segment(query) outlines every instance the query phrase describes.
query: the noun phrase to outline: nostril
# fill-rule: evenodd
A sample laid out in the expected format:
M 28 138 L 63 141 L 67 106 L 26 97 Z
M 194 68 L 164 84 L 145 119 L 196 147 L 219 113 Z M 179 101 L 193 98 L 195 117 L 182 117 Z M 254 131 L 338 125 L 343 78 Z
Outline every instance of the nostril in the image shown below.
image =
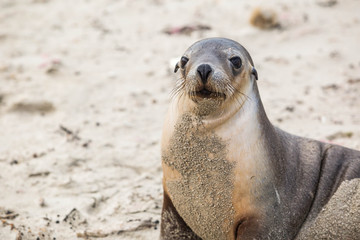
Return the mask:
M 198 66 L 197 71 L 199 74 L 203 83 L 206 83 L 210 74 L 212 71 L 212 69 L 210 65 L 206 64 L 200 64 L 202 65 Z

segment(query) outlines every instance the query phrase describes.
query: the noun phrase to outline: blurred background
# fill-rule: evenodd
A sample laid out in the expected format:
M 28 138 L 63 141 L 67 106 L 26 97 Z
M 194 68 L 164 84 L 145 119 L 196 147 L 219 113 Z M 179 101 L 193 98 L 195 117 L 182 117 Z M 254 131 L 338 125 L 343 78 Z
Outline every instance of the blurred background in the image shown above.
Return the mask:
M 0 0 L 0 221 L 0 239 L 157 239 L 162 201 L 160 143 L 163 120 L 170 98 L 169 94 L 177 77 L 173 72 L 175 62 L 192 43 L 205 37 L 226 37 L 236 40 L 246 47 L 252 56 L 259 75 L 259 88 L 266 111 L 273 124 L 291 133 L 346 146 L 360 150 L 360 0 L 306 0 L 298 1 L 274 0 L 270 5 L 268 1 L 206 0 L 189 1 L 181 0 Z

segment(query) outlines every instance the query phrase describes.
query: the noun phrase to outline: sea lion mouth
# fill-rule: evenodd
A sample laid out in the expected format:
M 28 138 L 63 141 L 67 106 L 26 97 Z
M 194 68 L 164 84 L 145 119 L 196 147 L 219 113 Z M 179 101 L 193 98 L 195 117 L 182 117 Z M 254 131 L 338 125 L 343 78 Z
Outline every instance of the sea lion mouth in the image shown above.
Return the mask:
M 225 99 L 226 97 L 227 96 L 223 93 L 215 92 L 213 92 L 205 88 L 201 89 L 203 90 L 192 92 L 192 94 L 191 95 L 196 97 L 199 98 L 207 98 L 216 99 L 221 98 Z

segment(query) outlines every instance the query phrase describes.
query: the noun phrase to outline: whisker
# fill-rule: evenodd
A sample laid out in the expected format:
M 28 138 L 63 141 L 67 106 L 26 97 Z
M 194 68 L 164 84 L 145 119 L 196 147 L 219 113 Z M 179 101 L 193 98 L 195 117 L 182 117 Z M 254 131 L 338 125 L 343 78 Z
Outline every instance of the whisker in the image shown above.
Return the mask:
M 251 100 L 251 98 L 245 94 L 240 91 L 230 84 L 227 84 L 227 90 L 228 88 L 230 92 L 232 97 L 237 101 L 240 106 L 241 107 L 242 107 L 244 103 L 248 100 L 252 101 Z
M 176 97 L 179 93 L 183 91 L 185 87 L 185 81 L 183 77 L 181 77 L 176 81 L 175 86 L 170 93 L 170 98 L 172 98 L 172 99 Z
M 239 94 L 247 98 L 247 100 L 250 100 L 251 102 L 251 98 L 247 95 L 243 93 L 237 89 L 235 87 L 231 86 L 235 93 Z

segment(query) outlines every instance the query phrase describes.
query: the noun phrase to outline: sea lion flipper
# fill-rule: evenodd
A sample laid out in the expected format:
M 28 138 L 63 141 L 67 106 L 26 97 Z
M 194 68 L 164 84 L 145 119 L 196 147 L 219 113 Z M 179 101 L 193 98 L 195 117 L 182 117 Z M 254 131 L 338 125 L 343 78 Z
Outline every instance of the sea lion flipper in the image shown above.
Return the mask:
M 190 228 L 181 217 L 175 208 L 171 200 L 168 195 L 164 191 L 163 206 L 161 216 L 160 236 L 160 240 L 177 240 L 181 239 L 198 240 L 203 240 L 195 234 Z

